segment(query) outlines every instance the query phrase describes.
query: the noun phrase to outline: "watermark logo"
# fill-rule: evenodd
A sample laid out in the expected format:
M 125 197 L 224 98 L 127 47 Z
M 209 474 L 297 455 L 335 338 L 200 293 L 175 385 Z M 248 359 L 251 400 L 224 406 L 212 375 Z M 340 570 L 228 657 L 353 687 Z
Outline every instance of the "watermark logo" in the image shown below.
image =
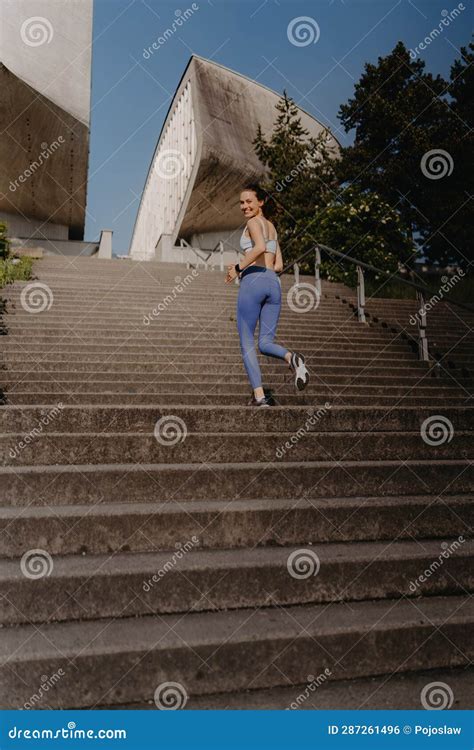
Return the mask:
M 420 698 L 422 706 L 427 710 L 443 710 L 448 709 L 452 706 L 454 699 L 454 695 L 452 690 L 449 685 L 443 682 L 433 682 L 426 685 L 421 691 Z
M 299 694 L 296 698 L 285 710 L 296 710 L 309 698 L 310 694 L 316 690 L 321 684 L 325 683 L 332 674 L 332 672 L 329 668 L 325 668 L 323 672 L 316 676 L 312 675 L 307 675 L 307 684 L 304 691 Z
M 287 299 L 288 305 L 293 312 L 304 313 L 315 309 L 319 306 L 320 298 L 319 290 L 312 284 L 304 282 L 292 285 L 287 294 Z
M 179 9 L 175 9 L 175 17 L 169 27 L 166 28 L 161 35 L 146 48 L 143 49 L 143 58 L 147 60 L 151 58 L 155 51 L 159 50 L 189 19 L 200 7 L 197 3 L 193 2 L 190 7 L 183 11 Z
M 34 314 L 43 312 L 49 310 L 53 303 L 53 292 L 47 284 L 40 282 L 33 282 L 26 285 L 22 290 L 20 297 L 21 305 L 25 311 Z
M 311 150 L 280 180 L 275 183 L 275 187 L 278 192 L 282 192 L 296 178 L 306 170 L 314 168 L 318 162 L 323 160 L 323 154 L 321 148 L 322 143 L 326 147 L 328 147 L 332 139 L 332 135 L 328 131 L 324 131 L 324 135 L 320 136 L 320 142 Z
M 332 406 L 329 402 L 325 402 L 324 406 L 319 408 L 316 412 L 312 413 L 306 420 L 303 426 L 302 426 L 294 433 L 291 436 L 285 443 L 277 447 L 275 454 L 276 458 L 280 459 L 302 438 L 306 436 L 310 430 L 310 427 L 317 423 L 328 411 Z
M 182 293 L 187 286 L 200 274 L 196 269 L 192 269 L 192 271 L 186 275 L 182 280 L 180 276 L 175 276 L 175 285 L 169 294 L 167 294 L 164 298 L 150 313 L 143 316 L 143 324 L 149 326 L 153 319 L 158 317 L 161 312 L 165 311 L 170 304 L 176 300 L 177 296 Z
M 414 49 L 410 49 L 410 58 L 414 59 L 419 55 L 420 51 L 425 51 L 427 47 L 443 33 L 445 28 L 449 27 L 452 22 L 466 9 L 463 3 L 461 2 L 456 7 L 450 11 L 444 9 L 440 12 L 442 17 L 437 27 L 434 27 L 430 32 Z
M 177 682 L 164 682 L 157 686 L 154 695 L 154 700 L 158 709 L 163 710 L 176 710 L 184 708 L 188 699 L 188 695 L 186 690 L 183 685 Z
M 53 569 L 53 561 L 48 552 L 42 549 L 32 549 L 23 554 L 20 563 L 20 569 L 24 576 L 31 579 L 38 579 L 50 576 Z
M 320 567 L 320 560 L 318 556 L 313 550 L 307 549 L 300 549 L 292 552 L 287 559 L 287 569 L 290 575 L 291 576 L 296 579 L 305 579 L 318 574 Z
M 446 276 L 442 276 L 441 279 L 442 284 L 438 292 L 431 296 L 429 300 L 425 302 L 415 315 L 411 315 L 409 321 L 411 325 L 414 325 L 421 322 L 421 317 L 432 309 L 436 304 L 444 298 L 444 293 L 446 293 L 467 274 L 462 269 L 458 269 L 457 272 L 450 277 Z
M 454 167 L 454 162 L 451 155 L 446 151 L 442 149 L 432 149 L 424 154 L 420 162 L 420 165 L 422 173 L 426 178 L 433 180 L 438 180 L 451 175 Z
M 46 43 L 48 44 L 52 41 L 53 35 L 53 27 L 51 23 L 47 18 L 39 16 L 34 16 L 25 20 L 21 27 L 20 35 L 22 40 L 27 46 L 36 47 L 40 46 Z
M 448 418 L 441 415 L 433 415 L 433 416 L 426 418 L 421 425 L 420 432 L 422 438 L 425 443 L 432 446 L 436 446 L 448 443 L 453 439 L 454 429 L 452 422 Z
M 41 144 L 41 150 L 38 157 L 33 161 L 29 165 L 15 180 L 11 180 L 9 186 L 9 191 L 14 192 L 24 183 L 48 160 L 50 156 L 56 152 L 61 145 L 65 143 L 64 137 L 60 135 L 56 140 L 49 144 L 46 141 Z
M 38 691 L 31 696 L 23 705 L 24 710 L 30 710 L 35 708 L 35 704 L 40 702 L 46 693 L 60 681 L 61 677 L 65 675 L 64 669 L 59 668 L 57 672 L 53 673 L 51 676 L 43 675 L 41 677 L 41 683 Z
M 155 583 L 158 583 L 185 555 L 188 552 L 194 547 L 199 544 L 199 539 L 194 534 L 189 541 L 188 539 L 183 545 L 180 541 L 175 544 L 177 550 L 155 574 L 151 578 L 146 581 L 144 581 L 142 587 L 144 592 L 149 592 Z
M 289 42 L 295 46 L 302 47 L 317 43 L 320 37 L 320 27 L 314 18 L 307 16 L 300 16 L 291 20 L 287 28 L 287 35 Z
M 166 415 L 157 420 L 154 429 L 154 435 L 157 441 L 162 445 L 170 446 L 180 442 L 184 442 L 187 434 L 187 428 L 183 419 L 175 415 Z
M 450 558 L 453 553 L 467 540 L 461 535 L 451 543 L 446 542 L 442 542 L 440 546 L 442 550 L 437 559 L 433 560 L 428 567 L 415 580 L 410 582 L 409 588 L 412 593 L 415 593 L 419 587 L 429 579 L 443 564 L 445 560 Z
M 182 152 L 176 149 L 164 149 L 158 154 L 155 166 L 156 172 L 161 179 L 175 179 L 182 173 L 186 171 L 187 163 L 186 158 Z
M 64 407 L 63 403 L 59 401 L 58 405 L 49 410 L 46 414 L 42 415 L 38 421 L 38 425 L 35 427 L 10 449 L 9 454 L 10 458 L 14 459 L 18 458 L 22 450 L 33 442 L 38 437 L 42 434 L 44 425 L 46 426 L 55 419 Z

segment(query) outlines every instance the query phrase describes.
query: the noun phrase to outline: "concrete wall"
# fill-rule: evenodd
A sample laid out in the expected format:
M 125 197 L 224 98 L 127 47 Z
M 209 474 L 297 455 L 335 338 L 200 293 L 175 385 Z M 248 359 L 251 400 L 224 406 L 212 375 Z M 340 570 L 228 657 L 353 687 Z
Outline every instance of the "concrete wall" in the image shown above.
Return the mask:
M 2 114 L 2 126 L 0 130 L 0 217 L 15 215 L 30 220 L 34 235 L 53 240 L 68 227 L 66 237 L 75 240 L 83 240 L 85 218 L 89 140 L 92 23 L 92 0 L 0 0 L 0 110 Z
M 99 242 L 91 242 L 52 240 L 24 239 L 12 238 L 11 249 L 13 250 L 17 247 L 23 247 L 38 248 L 42 249 L 44 255 L 84 256 L 89 256 L 98 252 L 99 246 Z
M 184 73 L 173 101 L 157 145 L 141 200 L 130 249 L 131 256 L 138 259 L 153 259 L 162 232 L 170 236 L 172 245 L 178 245 L 178 239 L 182 238 L 189 242 L 199 234 L 201 246 L 214 246 L 219 239 L 226 239 L 232 249 L 238 249 L 238 238 L 232 234 L 242 228 L 244 223 L 239 204 L 239 194 L 243 184 L 261 177 L 265 170 L 254 152 L 253 141 L 259 123 L 265 136 L 272 132 L 277 114 L 275 107 L 281 97 L 277 93 L 223 66 L 193 55 Z M 192 120 L 196 134 L 196 146 L 191 163 L 192 169 L 186 172 L 187 186 L 176 180 L 165 179 L 156 172 L 155 165 L 170 143 L 179 144 L 179 119 L 176 114 L 186 90 L 190 91 L 191 99 L 187 106 L 187 123 Z M 325 130 L 328 136 L 328 146 L 335 159 L 339 153 L 339 143 L 325 127 L 309 114 L 300 109 L 301 124 L 314 138 Z M 184 142 L 184 159 L 189 162 L 189 136 Z M 171 252 L 167 246 L 163 259 Z
M 89 126 L 90 112 L 92 34 L 93 0 L 2 0 L 0 12 L 0 61 L 16 76 L 83 123 Z

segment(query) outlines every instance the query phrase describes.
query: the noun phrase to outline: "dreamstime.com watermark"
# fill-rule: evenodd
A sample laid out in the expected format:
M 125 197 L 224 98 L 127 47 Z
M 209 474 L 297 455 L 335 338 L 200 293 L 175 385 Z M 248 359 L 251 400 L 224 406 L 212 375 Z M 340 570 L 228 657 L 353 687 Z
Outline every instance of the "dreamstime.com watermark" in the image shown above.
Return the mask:
M 45 550 L 39 548 L 28 550 L 23 554 L 20 563 L 20 569 L 23 575 L 27 578 L 34 580 L 50 576 L 53 570 L 53 560 L 50 554 Z
M 308 675 L 307 679 L 308 681 L 304 691 L 297 696 L 297 698 L 284 710 L 297 710 L 321 684 L 325 683 L 332 674 L 332 672 L 329 668 L 325 668 L 323 672 L 316 676 L 312 675 Z
M 194 534 L 189 541 L 188 539 L 184 544 L 180 543 L 176 543 L 177 549 L 166 562 L 148 581 L 144 581 L 142 587 L 144 592 L 149 592 L 154 584 L 159 582 L 185 555 L 189 551 L 199 544 L 199 540 Z
M 315 285 L 307 282 L 301 282 L 297 283 L 294 283 L 287 292 L 287 302 L 289 307 L 293 312 L 300 313 L 304 313 L 309 312 L 318 308 L 320 301 L 320 293 Z
M 317 43 L 320 37 L 320 28 L 317 22 L 314 18 L 307 16 L 300 16 L 292 19 L 287 26 L 287 37 L 290 43 L 298 47 L 303 47 Z
M 8 737 L 11 739 L 35 739 L 44 740 L 67 739 L 110 739 L 115 740 L 127 738 L 127 730 L 110 728 L 104 729 L 78 729 L 74 721 L 69 721 L 67 726 L 59 729 L 50 729 L 46 728 L 36 729 L 26 729 L 15 726 L 8 730 Z
M 58 415 L 64 407 L 64 403 L 60 402 L 44 415 L 42 415 L 38 421 L 38 425 L 36 426 L 11 448 L 9 452 L 10 458 L 14 459 L 18 458 L 22 450 L 32 443 L 42 434 L 44 427 L 50 424 Z
M 411 59 L 415 59 L 419 55 L 420 51 L 425 51 L 430 44 L 443 33 L 444 29 L 447 27 L 466 9 L 461 1 L 453 10 L 449 11 L 445 9 L 441 11 L 442 18 L 437 27 L 433 28 L 429 34 L 413 49 L 409 50 Z
M 9 188 L 10 192 L 14 192 L 24 183 L 39 170 L 54 152 L 65 142 L 64 136 L 58 136 L 58 138 L 49 145 L 44 141 L 41 145 L 41 150 L 38 157 L 33 161 L 29 165 L 14 181 L 10 181 Z
M 322 156 L 317 146 L 314 149 L 310 151 L 291 169 L 289 173 L 276 183 L 275 187 L 278 192 L 282 192 L 296 178 L 305 170 L 309 168 L 313 168 L 317 162 L 322 160 Z M 330 141 L 331 137 L 329 133 L 326 133 L 326 142 Z
M 38 281 L 33 281 L 22 288 L 20 296 L 20 303 L 23 309 L 28 313 L 35 314 L 47 311 L 50 309 L 53 303 L 53 293 L 50 287 L 45 283 Z
M 444 682 L 433 682 L 424 686 L 420 694 L 420 701 L 425 710 L 446 710 L 450 709 L 454 701 L 454 695 L 450 686 Z
M 315 425 L 321 418 L 327 414 L 332 405 L 328 402 L 325 402 L 324 406 L 319 408 L 316 412 L 312 413 L 306 420 L 303 426 L 302 426 L 294 433 L 291 436 L 285 443 L 277 447 L 275 454 L 276 458 L 282 458 L 286 453 L 289 450 L 302 438 L 306 436 L 310 431 L 310 427 Z
M 47 675 L 42 675 L 39 690 L 35 693 L 22 705 L 25 710 L 30 710 L 35 708 L 37 703 L 38 703 L 47 695 L 48 691 L 56 685 L 65 674 L 64 669 L 59 668 L 57 672 L 48 677 Z
M 169 27 L 148 47 L 143 49 L 143 58 L 147 60 L 171 38 L 177 30 L 179 30 L 199 8 L 198 3 L 192 2 L 191 7 L 182 12 L 179 8 L 175 12 L 175 18 Z
M 154 438 L 162 445 L 167 446 L 174 445 L 179 442 L 184 442 L 187 435 L 187 426 L 183 419 L 176 415 L 166 415 L 157 420 L 154 429 Z
M 442 550 L 437 559 L 433 560 L 428 567 L 415 580 L 410 582 L 409 588 L 412 593 L 416 592 L 418 588 L 430 578 L 444 564 L 444 560 L 449 559 L 454 552 L 466 541 L 461 534 L 458 538 L 449 544 L 446 542 L 442 542 L 441 545 Z
M 178 294 L 181 294 L 186 287 L 200 274 L 196 269 L 192 269 L 191 273 L 188 273 L 182 281 L 180 276 L 175 276 L 175 285 L 172 290 L 149 314 L 144 315 L 143 320 L 143 324 L 147 326 L 152 322 L 153 318 L 157 318 L 161 312 L 165 311 L 170 304 L 176 300 Z
M 415 314 L 410 316 L 409 321 L 411 325 L 414 325 L 421 322 L 421 317 L 425 312 L 425 314 L 435 306 L 438 302 L 442 301 L 444 297 L 444 293 L 446 293 L 456 285 L 466 275 L 463 269 L 458 269 L 458 271 L 450 277 L 444 276 L 441 277 L 442 284 L 438 292 L 431 296 Z
M 183 709 L 188 700 L 188 694 L 185 688 L 181 683 L 175 682 L 165 682 L 158 685 L 154 693 L 154 699 L 156 707 L 160 710 L 176 710 Z
M 423 440 L 427 445 L 436 446 L 451 442 L 454 435 L 454 426 L 450 419 L 449 419 L 443 415 L 432 415 L 424 420 L 420 427 L 420 434 Z
M 31 47 L 37 47 L 46 44 L 50 44 L 54 35 L 54 30 L 50 20 L 42 16 L 33 16 L 26 19 L 22 24 L 20 32 L 20 36 L 23 43 Z

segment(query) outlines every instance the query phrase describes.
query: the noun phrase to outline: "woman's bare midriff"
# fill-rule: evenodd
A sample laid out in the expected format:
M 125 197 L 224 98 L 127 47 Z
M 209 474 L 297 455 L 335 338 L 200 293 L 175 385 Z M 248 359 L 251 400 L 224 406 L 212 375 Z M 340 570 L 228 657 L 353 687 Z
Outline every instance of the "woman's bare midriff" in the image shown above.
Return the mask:
M 274 270 L 274 253 L 270 252 L 264 252 L 264 262 L 259 262 L 256 260 L 248 265 L 248 267 L 255 265 L 259 266 L 264 267 L 270 270 Z M 258 257 L 261 258 L 261 256 Z

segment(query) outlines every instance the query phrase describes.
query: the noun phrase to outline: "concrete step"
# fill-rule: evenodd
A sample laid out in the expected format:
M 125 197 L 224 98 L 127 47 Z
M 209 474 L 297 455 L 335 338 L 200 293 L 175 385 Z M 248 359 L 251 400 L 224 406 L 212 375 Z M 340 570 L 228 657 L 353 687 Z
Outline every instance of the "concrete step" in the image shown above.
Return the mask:
M 33 367 L 29 361 L 16 358 L 15 367 L 1 370 L 6 378 L 17 380 L 37 373 L 40 380 L 44 378 L 43 373 L 52 373 L 66 380 L 66 373 L 76 374 L 81 373 L 93 375 L 102 373 L 105 379 L 110 379 L 108 373 L 117 373 L 117 377 L 122 373 L 128 376 L 132 374 L 139 379 L 147 374 L 152 380 L 158 375 L 176 375 L 185 377 L 198 374 L 204 377 L 207 371 L 192 358 L 181 359 L 178 367 L 171 362 L 148 358 L 142 362 L 131 359 L 118 362 L 103 358 L 97 362 L 90 362 L 88 357 L 83 360 L 68 361 L 52 359 L 45 360 L 35 359 Z M 426 368 L 425 364 L 416 360 L 402 363 L 393 361 L 388 372 L 386 367 L 376 361 L 371 363 L 370 370 L 361 362 L 340 365 L 336 362 L 328 365 L 322 360 L 317 364 L 316 377 L 333 375 L 354 376 L 392 376 L 397 379 L 404 377 L 410 377 L 419 380 L 436 379 L 435 370 Z M 282 376 L 287 373 L 283 364 L 258 355 L 261 369 L 263 375 Z M 244 363 L 236 361 L 227 365 L 226 370 L 228 376 L 241 375 Z M 449 371 L 442 370 L 443 378 L 449 379 Z M 463 378 L 456 378 L 454 382 L 463 383 Z
M 473 495 L 443 495 L 437 496 L 430 495 L 354 497 L 322 497 L 314 499 L 256 499 L 206 502 L 138 503 L 119 502 L 90 505 L 56 506 L 0 507 L 0 557 L 22 557 L 26 550 L 40 548 L 48 551 L 51 555 L 80 554 L 109 554 L 117 552 L 148 552 L 160 550 L 173 550 L 195 536 L 201 549 L 242 548 L 261 546 L 308 545 L 329 542 L 374 541 L 468 536 L 474 517 Z
M 474 458 L 473 433 L 454 431 L 451 439 L 434 447 L 421 438 L 420 432 L 388 432 L 346 433 L 325 431 L 292 433 L 216 432 L 212 433 L 186 433 L 185 441 L 170 445 L 163 444 L 152 434 L 108 431 L 97 433 L 70 433 L 50 432 L 25 438 L 23 433 L 0 435 L 0 466 L 90 463 L 106 464 L 123 462 L 125 456 L 129 463 L 205 463 L 211 456 L 213 462 L 226 462 L 231 455 L 234 462 L 258 461 L 279 463 L 281 459 L 288 461 L 366 460 L 389 459 L 421 459 Z
M 48 333 L 40 327 L 36 336 L 29 327 L 20 333 L 10 330 L 8 336 L 1 340 L 5 342 L 12 341 L 25 346 L 42 343 L 47 346 L 61 343 L 73 337 L 79 342 L 89 340 L 95 343 L 114 343 L 121 344 L 124 338 L 132 333 L 131 329 L 123 329 L 118 333 L 105 327 L 101 331 L 95 330 L 90 331 L 74 329 L 64 328 L 60 331 Z M 143 329 L 133 331 L 134 343 L 145 342 L 151 342 L 155 345 L 165 345 L 175 341 L 178 334 L 181 343 L 186 345 L 199 341 L 217 341 L 223 345 L 233 344 L 236 339 L 236 332 L 227 329 L 220 332 L 196 331 L 181 328 L 174 331 L 167 330 L 159 331 Z M 326 332 L 321 335 L 315 333 L 305 334 L 300 333 L 292 336 L 292 346 L 305 345 L 320 348 L 324 345 L 347 345 L 349 341 L 353 344 L 376 346 L 382 347 L 395 342 L 406 351 L 406 344 L 400 342 L 396 338 L 367 331 L 364 335 L 352 335 L 348 337 L 347 332 L 343 334 Z M 283 340 L 291 332 L 280 329 L 279 338 Z
M 470 690 L 474 675 L 474 669 L 467 667 L 429 670 L 346 680 L 328 681 L 325 673 L 318 675 L 308 675 L 305 683 L 299 686 L 284 687 L 191 697 L 182 708 L 186 710 L 286 710 L 422 710 L 423 706 L 420 697 L 424 688 L 429 684 L 442 682 L 448 684 L 453 694 L 452 710 L 470 710 L 472 703 L 470 697 Z M 150 699 L 147 703 L 100 707 L 96 708 L 142 710 L 156 710 L 157 706 L 154 700 Z
M 237 339 L 233 342 L 220 342 L 213 338 L 209 340 L 195 340 L 178 344 L 164 343 L 156 344 L 150 340 L 134 343 L 101 343 L 97 340 L 78 339 L 72 341 L 70 335 L 61 342 L 48 344 L 36 343 L 25 344 L 12 337 L 8 336 L 2 347 L 7 355 L 25 352 L 32 356 L 49 356 L 56 353 L 102 353 L 113 357 L 117 351 L 122 355 L 131 355 L 135 354 L 146 355 L 181 355 L 185 351 L 188 355 L 196 353 L 219 361 L 221 357 L 230 355 L 239 356 L 241 349 Z M 388 342 L 382 346 L 375 344 L 365 343 L 357 347 L 350 346 L 346 343 L 331 343 L 333 357 L 339 352 L 355 358 L 367 358 L 371 356 L 381 359 L 394 357 L 397 353 L 402 356 L 409 356 L 405 345 Z M 323 345 L 312 345 L 310 352 L 304 352 L 308 362 L 313 361 L 324 353 L 325 349 Z
M 134 379 L 96 382 L 92 379 L 74 383 L 57 379 L 51 380 L 29 382 L 27 378 L 16 383 L 5 381 L 5 389 L 8 394 L 18 395 L 31 393 L 56 394 L 66 393 L 71 394 L 152 394 L 156 396 L 163 393 L 173 393 L 176 398 L 185 395 L 199 394 L 226 395 L 231 391 L 235 397 L 244 397 L 249 394 L 249 386 L 243 374 L 238 382 L 235 378 L 222 384 L 208 380 L 200 381 L 197 377 L 183 378 L 177 382 L 167 378 L 149 383 L 137 383 Z M 466 398 L 467 394 L 453 383 L 412 383 L 403 385 L 371 384 L 362 385 L 353 383 L 334 385 L 327 383 L 321 379 L 309 383 L 305 390 L 305 396 L 333 398 L 337 396 L 397 396 L 427 397 L 440 400 L 446 398 Z M 282 376 L 272 381 L 274 396 L 295 395 L 294 380 Z
M 136 616 L 276 606 L 283 606 L 405 597 L 462 594 L 474 588 L 473 542 L 456 539 L 379 542 L 363 542 L 348 544 L 321 544 L 308 550 L 292 547 L 247 549 L 244 556 L 240 550 L 196 550 L 195 537 L 174 551 L 90 556 L 55 556 L 50 574 L 38 578 L 25 575 L 18 561 L 0 561 L 0 623 L 7 625 Z M 433 565 L 438 566 L 433 575 L 424 576 L 423 572 Z M 291 560 L 301 560 L 301 567 Z
M 170 405 L 157 407 L 148 405 L 141 406 L 108 406 L 96 405 L 56 407 L 52 412 L 37 406 L 3 406 L 0 410 L 0 433 L 27 433 L 36 429 L 45 434 L 52 432 L 73 433 L 111 431 L 153 434 L 158 420 L 167 418 L 178 423 L 182 421 L 189 432 L 220 432 L 225 427 L 225 432 L 284 433 L 319 432 L 324 425 L 324 431 L 359 432 L 378 432 L 399 431 L 420 432 L 423 422 L 437 415 L 430 408 L 397 406 L 389 409 L 379 408 L 368 409 L 363 406 L 329 406 L 320 411 L 314 406 L 274 407 L 270 410 L 244 409 L 235 405 L 230 406 L 204 405 L 174 406 Z M 451 423 L 453 432 L 471 430 L 474 416 L 474 405 L 443 408 L 439 412 L 444 419 Z
M 132 502 L 163 502 L 244 499 L 250 497 L 262 499 L 293 497 L 306 497 L 310 498 L 347 496 L 406 495 L 449 492 L 454 494 L 474 492 L 474 466 L 471 460 L 426 460 L 346 461 L 279 462 L 262 466 L 260 462 L 236 463 L 213 463 L 211 455 L 207 463 L 173 464 L 93 464 L 0 467 L 0 478 L 3 488 L 3 501 L 4 506 L 95 504 L 121 501 Z
M 78 361 L 91 363 L 110 362 L 111 356 L 101 349 L 96 352 L 82 352 L 75 350 L 67 352 L 60 349 L 45 353 L 44 350 L 36 353 L 24 349 L 16 352 L 10 351 L 4 353 L 3 360 L 5 366 L 10 368 L 14 364 L 21 362 L 34 364 L 47 361 L 48 357 L 56 362 L 74 363 Z M 155 367 L 163 362 L 165 355 L 177 365 L 191 364 L 198 365 L 209 365 L 209 353 L 193 352 L 177 347 L 175 352 L 164 352 L 161 346 L 158 351 L 153 348 L 147 353 L 124 352 L 122 347 L 113 350 L 113 362 L 120 363 L 130 361 L 132 355 L 136 364 L 147 363 L 152 359 Z M 343 366 L 379 365 L 383 362 L 386 368 L 392 369 L 392 365 L 400 365 L 401 358 L 390 352 L 381 353 L 363 352 L 359 350 L 349 356 L 345 353 L 328 355 L 324 354 L 313 356 L 309 353 L 305 354 L 306 363 L 316 368 L 319 364 Z M 236 353 L 219 353 L 218 359 L 219 365 L 242 365 L 241 355 Z M 402 361 L 407 365 L 410 361 L 408 353 L 403 355 Z M 287 368 L 286 362 L 278 361 L 279 368 Z M 413 354 L 413 363 L 415 367 L 419 365 Z M 417 368 L 426 371 L 426 366 Z
M 166 681 L 179 682 L 189 696 L 303 684 L 309 673 L 317 675 L 327 669 L 333 681 L 394 672 L 453 667 L 465 665 L 472 654 L 473 605 L 467 596 L 431 596 L 413 602 L 409 599 L 354 602 L 323 604 L 292 607 L 169 615 L 45 624 L 40 629 L 30 624 L 5 629 L 0 646 L 1 679 L 0 702 L 6 708 L 20 708 L 42 684 L 43 675 L 61 674 L 60 684 L 48 693 L 48 706 L 60 708 L 143 702 L 153 698 L 157 686 Z
M 237 408 L 246 408 L 251 395 L 250 391 L 244 395 L 237 395 L 233 392 L 226 394 L 217 394 L 210 388 L 208 393 L 198 392 L 198 388 L 188 393 L 176 394 L 174 389 L 159 393 L 150 392 L 138 394 L 84 393 L 75 394 L 64 390 L 50 393 L 38 392 L 21 393 L 13 390 L 5 395 L 3 403 L 14 405 L 34 405 L 50 408 L 58 404 L 77 406 L 107 405 L 112 406 L 136 406 L 154 404 L 156 408 L 160 408 L 165 404 L 169 405 L 173 403 L 177 406 L 194 405 L 237 406 Z M 331 395 L 330 406 L 364 406 L 374 408 L 382 407 L 409 406 L 431 407 L 432 411 L 439 409 L 439 400 L 431 395 L 425 396 L 418 396 L 412 393 L 405 396 L 393 395 L 358 395 L 347 392 L 342 395 Z M 276 394 L 274 390 L 276 404 L 280 406 L 292 406 L 305 405 L 319 409 L 330 403 L 326 394 L 318 396 L 310 391 L 305 391 L 305 395 L 293 394 L 289 392 Z M 467 394 L 456 395 L 443 397 L 444 407 L 469 404 L 473 399 Z
M 410 368 L 399 368 L 400 374 L 387 373 L 384 368 L 378 368 L 376 372 L 353 368 L 322 368 L 319 364 L 316 375 L 316 383 L 333 387 L 343 385 L 369 385 L 410 386 L 419 385 L 427 388 L 454 387 L 462 387 L 468 390 L 474 386 L 474 378 L 451 378 L 447 372 L 438 377 L 427 371 L 423 373 L 418 369 L 414 371 Z M 54 379 L 63 386 L 67 382 L 73 387 L 77 384 L 88 382 L 127 382 L 137 388 L 149 383 L 153 383 L 165 377 L 167 382 L 174 383 L 185 382 L 199 377 L 200 383 L 215 383 L 215 375 L 204 371 L 197 367 L 181 368 L 177 371 L 169 367 L 153 371 L 132 369 L 113 370 L 95 369 L 81 371 L 69 369 L 54 368 Z M 19 369 L 3 371 L 1 380 L 6 384 L 27 384 L 33 391 L 35 382 L 40 390 L 42 382 L 51 383 L 51 370 L 39 368 L 35 369 Z M 288 373 L 278 365 L 262 372 L 271 376 L 274 383 L 292 382 Z M 244 378 L 244 368 L 236 366 L 227 370 L 226 383 L 241 383 Z

